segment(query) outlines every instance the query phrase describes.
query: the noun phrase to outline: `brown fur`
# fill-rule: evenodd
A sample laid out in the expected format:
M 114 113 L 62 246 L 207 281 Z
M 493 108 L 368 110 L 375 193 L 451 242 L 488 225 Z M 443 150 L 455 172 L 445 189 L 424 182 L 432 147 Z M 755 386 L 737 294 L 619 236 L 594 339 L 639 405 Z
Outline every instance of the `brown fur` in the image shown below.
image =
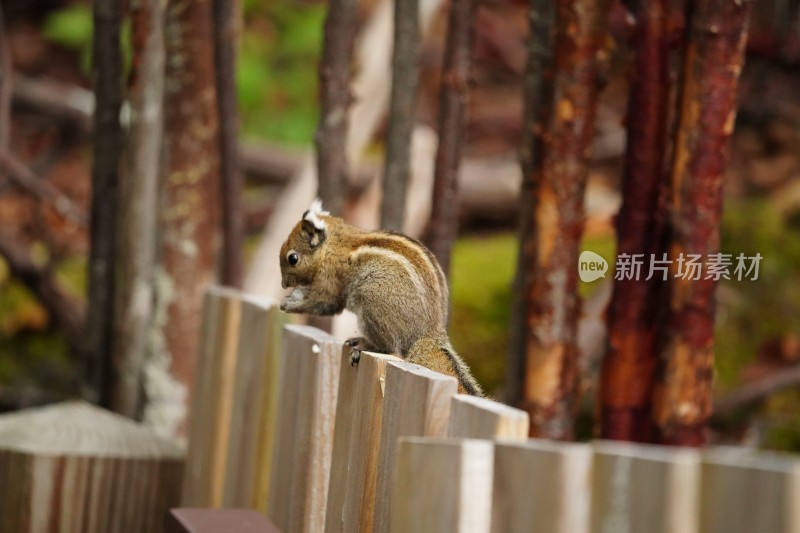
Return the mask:
M 454 353 L 447 336 L 448 289 L 444 274 L 432 253 L 419 242 L 402 234 L 390 232 L 368 232 L 348 225 L 341 219 L 317 210 L 306 214 L 292 231 L 280 251 L 282 286 L 297 288 L 280 305 L 287 312 L 333 315 L 347 308 L 356 314 L 364 338 L 359 340 L 358 349 L 396 354 L 412 362 L 455 377 L 459 380 L 459 392 L 482 396 L 480 387 L 471 375 L 467 365 Z M 288 257 L 293 251 L 299 259 L 296 265 L 289 265 Z

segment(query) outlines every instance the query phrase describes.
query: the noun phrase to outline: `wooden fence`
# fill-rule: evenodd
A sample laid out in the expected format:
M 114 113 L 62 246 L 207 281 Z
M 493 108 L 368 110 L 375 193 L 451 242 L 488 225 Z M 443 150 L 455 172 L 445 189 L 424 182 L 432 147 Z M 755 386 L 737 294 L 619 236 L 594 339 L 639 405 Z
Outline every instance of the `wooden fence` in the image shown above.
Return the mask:
M 736 448 L 686 449 L 607 442 L 565 443 L 528 439 L 528 414 L 496 402 L 457 394 L 456 380 L 388 355 L 364 353 L 358 366 L 350 366 L 349 351 L 331 336 L 311 327 L 292 325 L 275 304 L 216 287 L 207 291 L 199 366 L 192 409 L 189 446 L 184 466 L 181 450 L 134 423 L 83 404 L 71 404 L 0 416 L 0 531 L 13 533 L 69 531 L 88 533 L 160 532 L 169 507 L 240 508 L 261 511 L 284 533 L 357 532 L 732 533 L 800 533 L 800 458 Z M 166 523 L 169 531 L 251 531 L 255 514 L 174 510 Z
M 273 305 L 217 288 L 208 292 L 204 328 L 206 340 L 194 409 L 183 504 L 188 505 L 250 507 L 263 511 L 285 532 L 430 531 L 592 533 L 707 533 L 800 532 L 800 460 L 790 455 L 760 453 L 736 448 L 687 449 L 608 442 L 564 443 L 528 439 L 528 414 L 490 400 L 456 394 L 456 380 L 388 355 L 364 353 L 358 366 L 350 366 L 349 353 L 337 339 L 311 327 L 288 325 L 279 333 L 287 318 Z

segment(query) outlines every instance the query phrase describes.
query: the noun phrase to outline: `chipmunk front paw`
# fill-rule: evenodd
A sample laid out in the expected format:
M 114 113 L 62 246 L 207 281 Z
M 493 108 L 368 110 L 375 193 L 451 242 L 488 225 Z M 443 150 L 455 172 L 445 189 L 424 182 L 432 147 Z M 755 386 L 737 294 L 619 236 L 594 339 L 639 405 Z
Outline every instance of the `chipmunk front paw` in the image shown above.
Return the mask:
M 280 308 L 282 311 L 289 312 L 302 312 L 302 306 L 305 301 L 306 293 L 303 287 L 296 287 L 290 294 L 281 301 Z

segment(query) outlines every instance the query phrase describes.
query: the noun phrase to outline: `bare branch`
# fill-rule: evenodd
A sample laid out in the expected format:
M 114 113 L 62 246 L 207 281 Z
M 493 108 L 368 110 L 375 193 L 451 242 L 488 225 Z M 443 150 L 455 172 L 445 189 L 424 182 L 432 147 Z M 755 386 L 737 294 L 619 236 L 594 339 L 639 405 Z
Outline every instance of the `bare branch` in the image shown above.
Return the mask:
M 23 163 L 8 152 L 0 149 L 0 168 L 16 186 L 40 200 L 50 203 L 59 214 L 74 223 L 82 226 L 86 226 L 86 216 L 83 210 L 73 203 L 71 199 L 45 180 L 39 177 Z
M 599 53 L 605 41 L 605 24 L 609 4 L 608 0 L 559 0 L 556 4 L 557 30 L 555 40 L 552 97 L 546 83 L 537 86 L 543 93 L 531 95 L 539 112 L 539 105 L 550 108 L 546 122 L 537 124 L 536 115 L 527 115 L 533 122 L 524 126 L 531 129 L 536 156 L 525 164 L 533 173 L 526 177 L 525 199 L 533 204 L 523 241 L 525 257 L 533 258 L 526 271 L 525 295 L 527 308 L 525 351 L 526 370 L 523 391 L 523 405 L 531 415 L 531 435 L 559 439 L 572 439 L 578 396 L 578 347 L 576 343 L 579 308 L 577 268 L 579 246 L 584 220 L 584 191 L 586 185 L 601 67 Z
M 83 135 L 90 135 L 92 127 L 92 116 L 94 112 L 95 101 L 93 92 L 78 86 L 46 78 L 30 78 L 22 76 L 15 76 L 13 82 L 12 101 L 15 106 L 43 113 L 57 121 L 66 123 Z
M 131 120 L 125 147 L 124 169 L 120 181 L 115 289 L 114 294 L 114 333 L 111 353 L 104 372 L 106 376 L 101 385 L 101 402 L 116 412 L 131 417 L 138 417 L 142 404 L 142 370 L 151 336 L 152 323 L 157 224 L 154 208 L 158 203 L 158 186 L 163 138 L 164 51 L 163 32 L 164 7 L 162 0 L 144 0 L 131 5 L 132 49 L 133 60 L 128 90 Z
M 381 212 L 381 227 L 392 230 L 402 230 L 407 186 L 410 169 L 411 136 L 415 117 L 415 109 L 418 77 L 419 35 L 419 11 L 418 0 L 399 0 L 394 2 L 394 42 L 392 66 L 392 84 L 386 143 L 385 166 Z
M 631 83 L 627 117 L 627 148 L 624 162 L 623 201 L 617 221 L 618 253 L 639 254 L 649 257 L 664 250 L 664 214 L 660 210 L 665 195 L 668 123 L 671 106 L 671 93 L 675 90 L 674 73 L 670 72 L 670 43 L 680 43 L 682 28 L 669 21 L 669 9 L 674 0 L 657 0 L 652 2 L 634 1 L 636 29 L 632 47 L 636 54 L 631 72 Z M 600 434 L 604 438 L 650 442 L 652 432 L 650 408 L 653 379 L 656 362 L 655 343 L 658 311 L 664 284 L 649 279 L 616 280 L 608 315 L 609 342 L 600 384 L 601 420 Z
M 93 50 L 93 73 L 96 102 L 93 129 L 92 194 L 90 216 L 90 250 L 88 268 L 88 296 L 87 337 L 93 365 L 102 365 L 102 360 L 112 351 L 114 278 L 113 263 L 116 251 L 116 230 L 117 192 L 123 137 L 120 121 L 120 114 L 122 103 L 122 60 L 120 42 L 120 32 L 123 13 L 122 0 L 94 0 L 92 5 L 94 29 Z M 95 387 L 99 386 L 98 366 L 88 369 L 93 375 L 88 377 Z
M 736 112 L 738 81 L 744 59 L 744 47 L 752 1 L 701 0 L 693 3 L 688 40 L 685 50 L 679 119 L 675 139 L 671 185 L 668 249 L 674 254 L 699 254 L 704 258 L 719 251 L 723 177 Z M 659 439 L 662 443 L 688 446 L 701 445 L 706 441 L 708 420 L 712 412 L 712 388 L 714 361 L 715 280 L 676 276 L 678 261 L 672 263 L 667 309 L 664 321 L 653 395 L 653 414 Z
M 214 0 L 214 19 L 217 100 L 219 113 L 220 135 L 221 220 L 222 224 L 221 282 L 227 286 L 241 287 L 243 273 L 244 219 L 242 207 L 243 178 L 240 167 L 238 144 L 239 124 L 235 74 L 236 58 L 236 43 L 238 34 L 239 20 L 237 16 L 236 0 Z
M 439 142 L 435 161 L 433 201 L 429 225 L 428 244 L 440 263 L 446 275 L 449 274 L 451 249 L 457 235 L 458 225 L 458 173 L 461 160 L 461 148 L 464 136 L 465 116 L 469 95 L 468 91 L 476 5 L 474 0 L 451 1 L 446 48 L 442 70 L 442 84 L 440 98 L 438 121 Z
M 800 385 L 800 365 L 796 365 L 773 373 L 756 381 L 742 385 L 725 395 L 718 398 L 714 401 L 714 409 L 713 414 L 714 418 L 719 418 L 739 409 L 765 400 L 782 390 Z
M 4 16 L 1 5 L 0 8 L 0 151 L 4 151 L 8 149 L 9 145 L 11 121 L 10 112 L 10 105 L 12 88 L 13 84 L 12 79 L 13 71 L 10 52 L 6 37 L 7 35 Z
M 514 284 L 509 345 L 504 382 L 504 400 L 511 405 L 520 405 L 523 401 L 527 307 L 525 296 L 531 280 L 529 273 L 534 261 L 532 215 L 536 200 L 534 167 L 542 156 L 537 133 L 543 131 L 549 119 L 553 87 L 553 61 L 555 42 L 556 11 L 554 2 L 550 0 L 529 0 L 529 28 L 527 42 L 527 63 L 525 72 L 523 95 L 525 111 L 520 149 L 520 162 L 522 170 L 522 185 L 520 190 L 518 224 L 519 246 Z
M 351 103 L 350 83 L 353 65 L 354 40 L 359 0 L 330 0 L 325 24 L 323 49 L 319 67 L 321 100 L 320 119 L 315 138 L 317 153 L 317 172 L 319 187 L 319 195 L 328 210 L 334 214 L 341 215 L 344 204 L 344 186 L 347 182 L 348 164 L 345 150 L 348 133 L 348 110 Z

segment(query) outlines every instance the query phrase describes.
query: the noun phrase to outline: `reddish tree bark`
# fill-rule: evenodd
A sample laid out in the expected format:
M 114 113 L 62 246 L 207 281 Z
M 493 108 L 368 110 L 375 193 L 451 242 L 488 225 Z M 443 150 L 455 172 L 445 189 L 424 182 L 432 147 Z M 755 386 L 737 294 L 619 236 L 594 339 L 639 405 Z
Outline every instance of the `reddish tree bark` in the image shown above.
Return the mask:
M 681 254 L 700 254 L 704 258 L 719 251 L 719 232 L 722 203 L 723 172 L 728 158 L 728 142 L 734 127 L 738 82 L 744 58 L 744 48 L 751 2 L 732 0 L 699 0 L 693 3 L 689 19 L 690 29 L 685 53 L 679 124 L 676 134 L 672 179 L 669 226 L 669 250 L 671 258 L 676 259 Z M 664 336 L 659 349 L 660 360 L 653 397 L 653 414 L 659 439 L 665 444 L 700 445 L 706 441 L 706 426 L 712 410 L 712 386 L 714 351 L 714 297 L 716 282 L 712 279 L 692 280 L 677 276 L 677 261 L 673 261 Z
M 118 217 L 118 256 L 116 260 L 116 274 L 113 355 L 109 374 L 103 387 L 104 403 L 117 412 L 133 418 L 139 417 L 143 402 L 142 393 L 142 375 L 147 352 L 151 345 L 157 227 L 154 206 L 158 205 L 158 186 L 163 136 L 164 45 L 164 9 L 162 0 L 143 0 L 131 5 L 132 48 L 132 63 L 128 89 L 128 99 L 131 117 L 126 141 L 124 167 L 120 182 L 120 201 Z
M 631 68 L 631 84 L 627 118 L 627 143 L 623 179 L 623 202 L 617 220 L 617 254 L 643 254 L 645 259 L 660 256 L 664 246 L 662 207 L 668 147 L 667 143 L 674 77 L 670 69 L 671 44 L 679 44 L 682 28 L 671 25 L 669 16 L 674 0 L 658 0 L 651 2 L 638 0 L 633 7 L 637 23 L 632 45 L 636 55 Z M 604 438 L 646 442 L 651 439 L 652 427 L 650 408 L 653 374 L 656 363 L 655 339 L 663 281 L 656 275 L 649 281 L 646 262 L 645 272 L 637 279 L 615 279 L 613 296 L 608 313 L 608 349 L 603 364 L 600 385 L 601 418 L 600 435 Z
M 386 141 L 385 167 L 381 208 L 381 227 L 398 231 L 402 230 L 405 208 L 406 192 L 410 169 L 411 141 L 415 116 L 415 107 L 418 84 L 419 30 L 419 11 L 418 0 L 404 0 L 394 2 L 394 41 L 392 65 L 392 84 Z
M 93 0 L 94 37 L 93 42 L 93 76 L 96 106 L 94 115 L 93 134 L 92 194 L 90 216 L 90 248 L 88 274 L 87 342 L 92 364 L 90 380 L 98 391 L 102 387 L 99 382 L 105 374 L 112 348 L 114 276 L 113 263 L 116 252 L 116 232 L 117 192 L 123 135 L 119 118 L 122 102 L 123 70 L 120 43 L 120 32 L 123 9 L 122 0 Z
M 328 14 L 325 22 L 323 49 L 319 67 L 321 102 L 320 120 L 315 137 L 319 193 L 326 209 L 336 215 L 341 215 L 344 203 L 344 193 L 347 175 L 349 171 L 345 148 L 348 134 L 348 112 L 352 99 L 350 84 L 352 70 L 354 41 L 358 6 L 358 0 L 330 0 Z
M 583 227 L 583 201 L 593 130 L 600 69 L 599 55 L 606 35 L 605 30 L 608 2 L 591 0 L 559 0 L 556 4 L 557 27 L 554 58 L 555 62 L 551 113 L 544 130 L 534 131 L 537 156 L 532 165 L 535 202 L 531 215 L 530 232 L 523 241 L 533 240 L 533 258 L 525 295 L 527 299 L 526 368 L 522 405 L 531 414 L 531 435 L 559 439 L 571 439 L 578 394 L 578 350 L 575 342 L 579 309 L 577 286 L 578 247 Z
M 161 261 L 161 272 L 156 281 L 157 295 L 155 313 L 158 327 L 163 336 L 162 353 L 154 355 L 147 372 L 159 378 L 144 382 L 149 397 L 144 420 L 162 424 L 162 432 L 183 434 L 195 371 L 204 289 L 215 280 L 220 240 L 218 115 L 213 58 L 213 32 L 210 0 L 170 0 L 167 5 L 165 24 L 166 48 L 165 99 L 165 129 L 166 167 L 163 177 L 159 217 L 160 229 L 157 244 Z
M 435 162 L 432 208 L 427 243 L 439 261 L 445 273 L 449 276 L 452 245 L 457 237 L 458 223 L 458 172 L 461 160 L 461 148 L 464 136 L 465 118 L 468 103 L 471 57 L 474 38 L 474 24 L 476 5 L 474 0 L 451 2 L 447 38 L 442 70 L 438 123 L 439 140 Z
M 220 282 L 231 287 L 241 287 L 243 271 L 244 221 L 244 212 L 242 204 L 243 175 L 241 171 L 238 147 L 238 137 L 239 127 L 235 69 L 236 65 L 236 53 L 239 25 L 239 13 L 236 0 L 214 0 L 215 55 L 219 118 L 221 199 L 222 235 L 222 249 L 220 271 Z

